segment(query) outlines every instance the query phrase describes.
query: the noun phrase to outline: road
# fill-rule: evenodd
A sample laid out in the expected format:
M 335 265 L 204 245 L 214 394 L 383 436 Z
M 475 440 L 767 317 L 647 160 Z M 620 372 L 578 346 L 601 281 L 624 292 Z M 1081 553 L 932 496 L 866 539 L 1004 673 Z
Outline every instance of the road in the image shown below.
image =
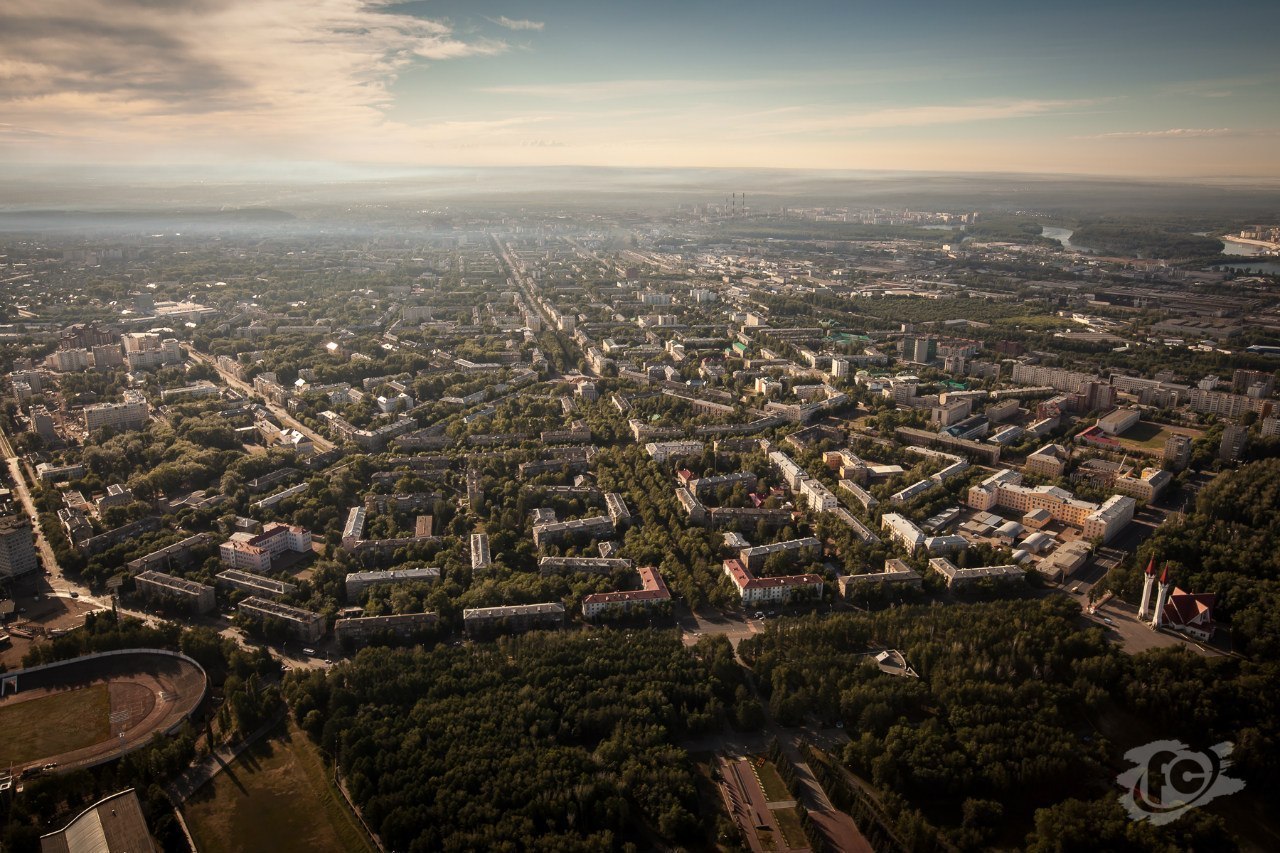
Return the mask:
M 701 636 L 721 634 L 726 635 L 735 651 L 739 642 L 764 629 L 763 621 L 741 617 L 733 613 L 722 612 L 712 608 L 705 608 L 701 614 L 691 611 L 684 602 L 677 602 L 674 614 L 676 620 L 682 630 L 683 639 L 687 645 L 694 645 Z
M 97 596 L 84 584 L 67 576 L 58 561 L 51 546 L 41 530 L 37 511 L 19 459 L 7 435 L 0 425 L 0 450 L 4 455 L 15 491 L 21 504 L 33 523 L 35 545 L 47 574 L 43 578 L 48 589 L 41 588 L 37 580 L 37 590 L 52 597 L 76 599 L 82 602 L 93 605 L 100 610 L 110 610 L 112 605 L 111 596 Z M 118 612 L 138 618 L 149 624 L 158 624 L 160 619 L 147 613 L 117 607 Z
M 57 560 L 51 547 L 39 527 L 39 517 L 21 467 L 21 463 L 8 437 L 0 424 L 0 450 L 3 454 L 18 498 L 34 525 L 35 542 L 43 564 L 49 573 L 41 578 L 48 588 L 41 587 L 41 580 L 37 578 L 37 593 L 53 597 L 75 599 L 94 606 L 100 610 L 110 610 L 113 606 L 112 595 L 98 596 L 82 583 L 67 576 Z M 325 667 L 329 665 L 320 657 L 305 655 L 286 646 L 267 646 L 271 653 L 287 667 L 300 669 Z M 245 648 L 251 648 L 262 645 L 248 638 L 224 617 L 219 616 L 211 620 L 195 620 L 194 624 L 201 624 L 211 628 Z M 136 618 L 151 626 L 158 626 L 165 621 L 163 617 L 147 612 L 124 607 L 116 603 L 115 608 L 119 614 Z M 319 446 L 321 441 L 312 436 Z M 333 445 L 324 441 L 329 448 Z
M 266 400 L 265 405 L 268 410 L 279 419 L 281 425 L 296 430 L 311 439 L 319 451 L 323 452 L 331 450 L 335 447 L 334 443 L 295 419 L 283 408 L 272 402 Z M 254 397 L 255 393 L 251 385 L 224 371 L 217 363 L 216 359 L 193 349 L 187 349 L 194 360 L 204 363 L 213 368 L 227 385 L 240 391 L 248 397 Z
M 49 582 L 52 590 L 69 594 L 73 592 L 79 597 L 98 603 L 92 596 L 88 588 L 66 577 L 50 545 L 41 530 L 39 522 L 39 514 L 36 508 L 19 459 L 4 429 L 0 425 L 0 452 L 3 452 L 13 485 L 21 504 L 33 523 L 35 543 L 42 562 L 49 575 Z

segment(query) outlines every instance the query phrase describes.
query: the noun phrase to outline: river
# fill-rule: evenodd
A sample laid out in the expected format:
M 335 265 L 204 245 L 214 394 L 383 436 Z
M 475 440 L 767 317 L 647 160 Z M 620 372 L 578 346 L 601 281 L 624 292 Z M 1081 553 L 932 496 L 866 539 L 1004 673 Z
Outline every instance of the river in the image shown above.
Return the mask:
M 1066 249 L 1083 252 L 1093 252 L 1089 248 L 1073 244 L 1070 239 L 1074 233 L 1073 229 L 1069 229 L 1055 226 L 1042 226 L 1042 232 L 1041 236 L 1056 240 Z
M 1280 260 L 1270 260 L 1275 255 L 1263 255 L 1266 250 L 1262 247 L 1247 243 L 1232 242 L 1222 237 L 1224 244 L 1223 254 L 1238 257 L 1248 257 L 1263 256 L 1264 259 L 1257 262 L 1235 263 L 1231 264 L 1232 269 L 1253 273 L 1270 274 L 1280 274 Z
M 1042 236 L 1058 241 L 1066 249 L 1089 253 L 1093 250 L 1072 243 L 1070 239 L 1074 233 L 1073 229 L 1051 226 L 1042 226 Z M 1280 274 L 1280 262 L 1267 259 L 1256 262 L 1233 263 L 1230 268 L 1245 272 L 1264 274 Z M 1250 244 L 1229 242 L 1224 239 L 1222 255 L 1237 257 L 1251 257 L 1263 255 L 1265 249 Z

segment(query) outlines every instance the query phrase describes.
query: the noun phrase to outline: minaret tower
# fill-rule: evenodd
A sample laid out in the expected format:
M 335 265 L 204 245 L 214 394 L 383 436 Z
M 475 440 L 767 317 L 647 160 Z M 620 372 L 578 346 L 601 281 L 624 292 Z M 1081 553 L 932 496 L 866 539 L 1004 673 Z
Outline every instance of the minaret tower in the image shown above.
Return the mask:
M 1158 594 L 1150 624 L 1153 629 L 1159 629 L 1164 623 L 1164 609 L 1172 589 L 1172 582 L 1166 564 L 1160 576 Z
M 1144 578 L 1144 583 L 1140 606 L 1138 610 L 1138 619 L 1143 620 L 1148 619 L 1151 615 L 1151 600 L 1156 582 L 1156 574 L 1154 556 L 1152 556 L 1145 571 Z

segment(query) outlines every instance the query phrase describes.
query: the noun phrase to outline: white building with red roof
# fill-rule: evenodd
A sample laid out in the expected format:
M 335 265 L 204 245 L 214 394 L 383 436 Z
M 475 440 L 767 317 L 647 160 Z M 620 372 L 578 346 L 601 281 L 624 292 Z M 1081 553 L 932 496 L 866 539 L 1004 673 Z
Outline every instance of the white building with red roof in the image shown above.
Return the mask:
M 1189 593 L 1175 586 L 1164 606 L 1162 626 L 1188 635 L 1198 640 L 1206 642 L 1212 639 L 1216 626 L 1213 617 L 1213 610 L 1216 600 L 1216 595 L 1207 593 Z
M 305 553 L 311 549 L 311 532 L 299 526 L 282 524 L 273 522 L 266 525 L 261 534 L 236 533 L 228 540 L 220 545 L 220 558 L 222 563 L 232 568 L 260 572 L 265 572 L 271 569 L 273 559 L 286 551 Z
M 586 596 L 583 600 L 583 613 L 588 620 L 606 612 L 626 613 L 634 609 L 652 607 L 671 600 L 671 595 L 663 579 L 657 569 L 652 567 L 642 567 L 637 569 L 642 585 L 641 590 L 599 593 Z
M 824 584 L 821 576 L 814 574 L 807 574 L 777 577 L 757 577 L 738 559 L 724 560 L 724 571 L 738 590 L 744 604 L 767 602 L 785 602 L 798 593 L 808 593 L 816 597 L 821 596 Z

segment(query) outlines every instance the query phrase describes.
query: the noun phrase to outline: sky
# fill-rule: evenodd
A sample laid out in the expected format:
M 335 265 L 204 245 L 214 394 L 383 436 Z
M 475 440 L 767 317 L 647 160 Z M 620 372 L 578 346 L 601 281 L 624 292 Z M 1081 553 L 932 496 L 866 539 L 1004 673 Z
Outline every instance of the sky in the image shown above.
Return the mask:
M 939 3 L 916 0 L 756 2 L 752 0 L 413 0 L 4 0 L 0 5 L 0 165 L 184 166 L 267 171 L 306 164 L 317 169 L 570 165 L 628 167 L 704 167 L 1007 172 L 1275 180 L 1280 176 L 1280 55 L 1275 46 L 1275 2 L 1096 1 Z

